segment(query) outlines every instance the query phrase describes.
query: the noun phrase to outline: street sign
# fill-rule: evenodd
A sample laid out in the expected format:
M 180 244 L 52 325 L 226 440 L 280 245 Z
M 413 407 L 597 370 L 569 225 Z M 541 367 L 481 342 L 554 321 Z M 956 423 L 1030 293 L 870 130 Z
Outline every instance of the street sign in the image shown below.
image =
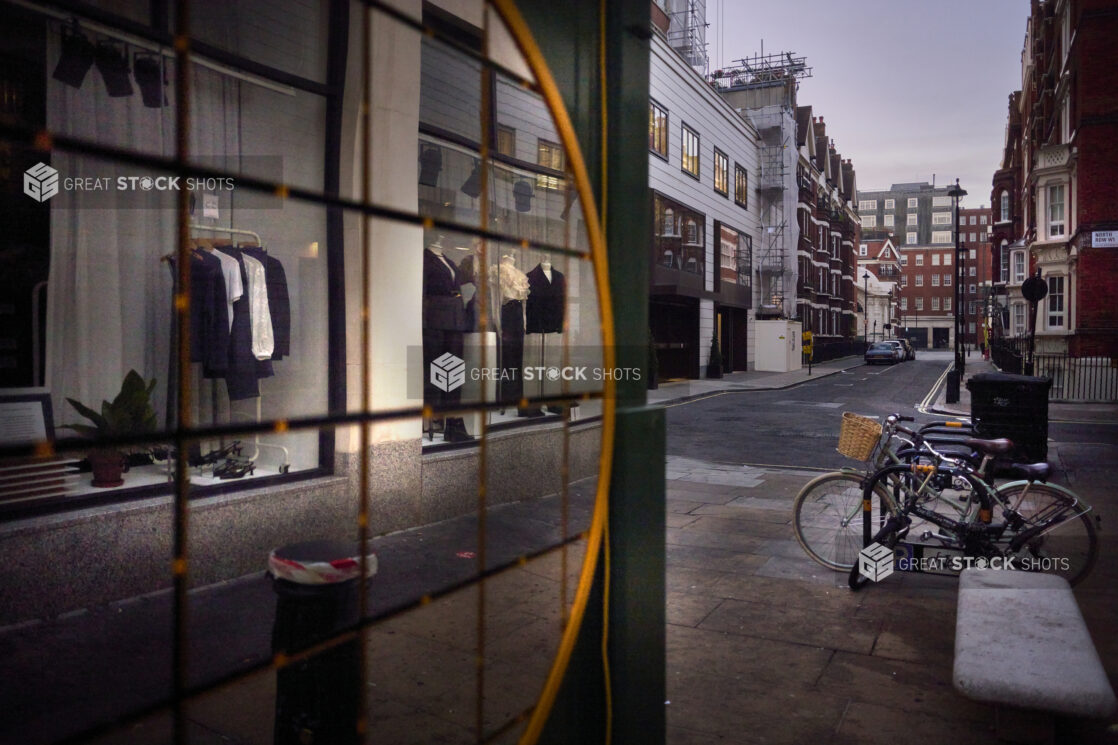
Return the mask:
M 1031 276 L 1022 283 L 1021 290 L 1023 296 L 1031 303 L 1038 303 L 1046 297 L 1048 291 L 1046 282 L 1041 276 L 1040 278 L 1039 274 Z

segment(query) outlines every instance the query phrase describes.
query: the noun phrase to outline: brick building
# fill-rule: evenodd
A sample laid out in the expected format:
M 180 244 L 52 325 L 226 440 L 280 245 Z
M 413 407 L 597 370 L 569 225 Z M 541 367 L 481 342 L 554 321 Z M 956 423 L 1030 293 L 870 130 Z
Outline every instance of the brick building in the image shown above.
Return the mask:
M 991 196 L 995 222 L 993 243 L 997 250 L 999 304 L 1005 307 L 994 329 L 1010 337 L 1025 337 L 1029 328 L 1028 307 L 1019 290 L 1024 279 L 1039 271 L 1049 289 L 1036 317 L 1036 353 L 1100 359 L 1118 357 L 1118 206 L 1113 197 L 1113 177 L 1118 168 L 1118 50 L 1112 42 L 1118 35 L 1118 17 L 1113 0 L 1032 0 L 1022 55 L 1021 89 L 1010 95 L 1005 147 L 1000 169 L 993 175 Z M 1055 389 L 1069 391 L 1075 389 L 1076 365 L 1051 369 Z
M 983 327 L 987 317 L 987 308 L 992 295 L 993 257 L 990 240 L 992 225 L 992 210 L 984 206 L 978 208 L 961 208 L 959 230 L 961 242 L 965 251 L 961 272 L 960 290 L 963 316 L 963 343 L 972 348 L 978 348 L 985 340 Z

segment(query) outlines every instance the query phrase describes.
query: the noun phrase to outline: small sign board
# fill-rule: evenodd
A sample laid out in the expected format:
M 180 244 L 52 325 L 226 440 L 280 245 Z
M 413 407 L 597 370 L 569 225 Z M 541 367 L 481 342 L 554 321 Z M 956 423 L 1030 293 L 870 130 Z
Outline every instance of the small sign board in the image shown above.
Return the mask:
M 1118 231 L 1092 231 L 1092 247 L 1118 247 Z

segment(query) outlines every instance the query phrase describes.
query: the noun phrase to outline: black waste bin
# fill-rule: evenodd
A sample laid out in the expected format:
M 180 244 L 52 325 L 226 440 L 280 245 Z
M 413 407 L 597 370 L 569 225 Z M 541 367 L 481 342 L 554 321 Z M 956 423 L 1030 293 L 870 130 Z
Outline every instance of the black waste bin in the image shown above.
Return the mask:
M 360 552 L 356 543 L 325 541 L 312 541 L 285 546 L 271 552 L 268 566 L 278 600 L 272 638 L 273 652 L 291 656 L 329 639 L 346 629 L 355 627 L 359 619 Z M 361 692 L 360 656 L 357 641 L 353 638 L 306 658 L 295 660 L 277 671 L 274 742 L 278 745 L 357 745 L 360 741 L 357 725 Z M 376 556 L 370 555 L 368 561 L 370 575 L 376 569 Z
M 976 433 L 981 438 L 1009 438 L 1017 446 L 1012 456 L 1016 461 L 1041 462 L 1047 460 L 1048 414 L 1048 396 L 1052 382 L 1050 378 L 1000 373 L 979 373 L 967 380 L 966 386 L 971 395 L 971 414 Z

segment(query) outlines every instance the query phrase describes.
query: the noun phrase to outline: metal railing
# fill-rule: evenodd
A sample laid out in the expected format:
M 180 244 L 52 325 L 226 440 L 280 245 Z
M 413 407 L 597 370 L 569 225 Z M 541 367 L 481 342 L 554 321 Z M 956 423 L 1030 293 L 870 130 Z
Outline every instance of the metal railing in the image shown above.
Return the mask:
M 1048 398 L 1054 401 L 1071 401 L 1118 402 L 1118 361 L 1108 356 L 1074 356 L 1066 352 L 1038 352 L 1034 354 L 1032 375 L 1050 377 L 1053 381 Z M 1023 374 L 1027 371 L 1028 337 L 993 339 L 990 345 L 991 359 L 998 368 L 1006 373 Z

